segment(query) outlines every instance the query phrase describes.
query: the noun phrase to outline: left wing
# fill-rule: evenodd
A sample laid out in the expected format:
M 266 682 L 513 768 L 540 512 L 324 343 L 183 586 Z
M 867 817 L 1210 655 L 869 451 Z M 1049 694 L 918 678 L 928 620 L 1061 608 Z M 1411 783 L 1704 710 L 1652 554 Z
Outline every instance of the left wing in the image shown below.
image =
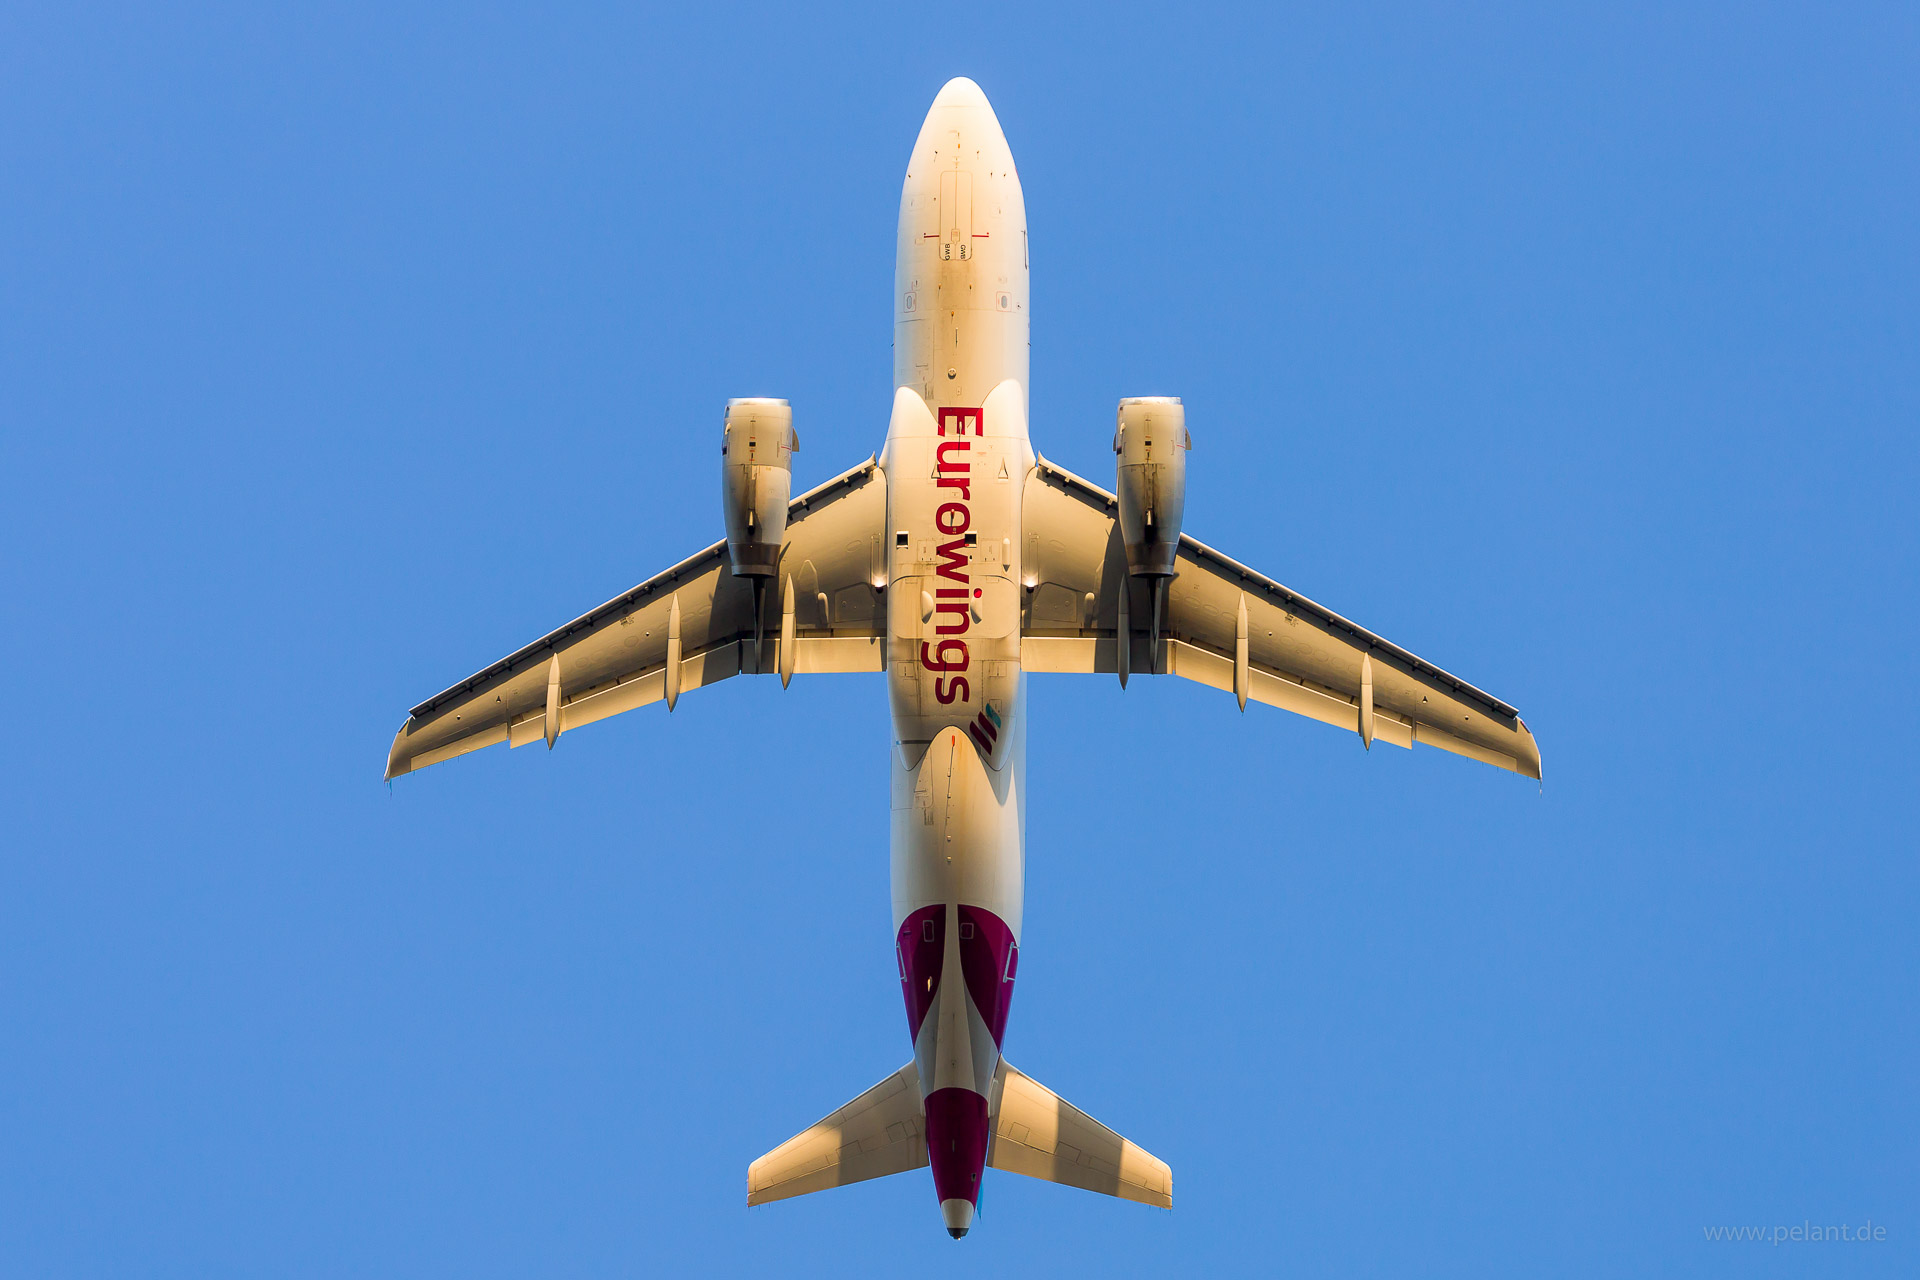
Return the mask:
M 560 732 L 657 701 L 716 682 L 747 670 L 798 674 L 881 670 L 883 612 L 876 583 L 884 581 L 885 483 L 879 466 L 873 459 L 791 501 L 779 573 L 764 593 L 756 619 L 754 590 L 746 578 L 732 576 L 723 540 L 416 706 L 392 743 L 386 774 L 389 779 L 495 743 L 553 742 Z
M 1237 694 L 1243 708 L 1249 698 L 1358 733 L 1369 746 L 1376 738 L 1403 747 L 1430 745 L 1537 779 L 1542 775 L 1537 745 L 1515 708 L 1184 534 L 1164 602 L 1157 649 L 1151 636 L 1152 593 L 1147 579 L 1130 579 L 1118 529 L 1116 499 L 1105 491 L 1041 458 L 1024 489 L 1023 530 L 1027 540 L 1027 614 L 1021 664 L 1030 672 L 1170 673 Z

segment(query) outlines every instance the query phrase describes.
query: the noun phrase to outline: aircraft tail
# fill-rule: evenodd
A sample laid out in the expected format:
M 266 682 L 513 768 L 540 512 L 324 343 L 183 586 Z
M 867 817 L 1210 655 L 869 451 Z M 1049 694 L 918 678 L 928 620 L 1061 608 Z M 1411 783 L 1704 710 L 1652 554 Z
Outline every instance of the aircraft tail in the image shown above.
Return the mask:
M 928 1166 L 922 1098 L 916 1065 L 912 1061 L 825 1118 L 754 1161 L 749 1168 L 748 1206 L 757 1205 Z
M 988 1167 L 1165 1208 L 1171 1208 L 1171 1167 L 1002 1060 L 993 1078 L 989 1100 L 992 1128 L 987 1159 Z M 753 1162 L 749 1169 L 748 1205 L 753 1206 L 928 1166 L 923 1103 L 916 1064 L 910 1062 L 851 1101 Z
M 1164 1208 L 1171 1208 L 1172 1177 L 1170 1167 L 1002 1060 L 993 1079 L 994 1122 L 988 1161 L 990 1167 Z

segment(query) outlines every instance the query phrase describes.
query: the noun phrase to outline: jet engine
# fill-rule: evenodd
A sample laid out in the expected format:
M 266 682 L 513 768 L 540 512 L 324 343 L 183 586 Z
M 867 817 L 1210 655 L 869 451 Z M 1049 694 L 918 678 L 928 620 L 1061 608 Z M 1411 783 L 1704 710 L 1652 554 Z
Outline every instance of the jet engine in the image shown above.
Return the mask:
M 1117 488 L 1123 541 L 1130 574 L 1137 577 L 1172 578 L 1183 516 L 1186 455 L 1191 446 L 1181 401 L 1175 397 L 1140 397 L 1120 400 L 1113 448 L 1117 456 Z
M 728 400 L 723 431 L 722 458 L 722 497 L 731 574 L 748 579 L 752 586 L 754 637 L 750 668 L 757 673 L 760 668 L 766 587 L 778 571 L 791 493 L 791 454 L 799 447 L 789 402 L 774 398 L 741 398 Z
M 1150 651 L 1157 671 L 1161 620 L 1168 584 L 1174 576 L 1184 508 L 1185 464 L 1191 441 L 1185 426 L 1183 405 L 1178 397 L 1139 397 L 1120 400 L 1113 448 L 1117 456 L 1117 490 L 1120 526 L 1130 579 L 1144 579 L 1150 599 Z M 1122 590 L 1119 607 L 1120 629 L 1130 636 L 1128 599 L 1132 592 Z M 1120 659 L 1121 680 L 1124 687 L 1129 648 L 1123 643 Z
M 776 573 L 784 537 L 791 487 L 791 453 L 798 448 L 790 404 L 784 399 L 746 398 L 728 400 L 722 448 L 722 494 L 730 568 L 734 575 L 766 580 Z

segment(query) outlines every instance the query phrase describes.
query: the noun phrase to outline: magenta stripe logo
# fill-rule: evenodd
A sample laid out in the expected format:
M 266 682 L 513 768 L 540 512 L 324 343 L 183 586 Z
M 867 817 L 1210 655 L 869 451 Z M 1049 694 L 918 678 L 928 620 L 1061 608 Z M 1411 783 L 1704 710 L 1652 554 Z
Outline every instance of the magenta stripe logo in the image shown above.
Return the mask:
M 993 751 L 1002 727 L 1002 721 L 1000 715 L 989 702 L 982 711 L 968 726 L 968 732 L 983 754 L 990 756 Z

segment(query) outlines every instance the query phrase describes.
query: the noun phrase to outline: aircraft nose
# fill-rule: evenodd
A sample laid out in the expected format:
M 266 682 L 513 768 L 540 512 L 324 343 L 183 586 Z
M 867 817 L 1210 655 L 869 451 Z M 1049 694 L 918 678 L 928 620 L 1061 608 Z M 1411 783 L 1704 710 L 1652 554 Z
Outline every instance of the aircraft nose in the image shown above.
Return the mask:
M 934 106 L 959 106 L 980 107 L 989 105 L 986 97 L 978 85 L 968 77 L 955 77 L 945 84 L 936 97 Z

